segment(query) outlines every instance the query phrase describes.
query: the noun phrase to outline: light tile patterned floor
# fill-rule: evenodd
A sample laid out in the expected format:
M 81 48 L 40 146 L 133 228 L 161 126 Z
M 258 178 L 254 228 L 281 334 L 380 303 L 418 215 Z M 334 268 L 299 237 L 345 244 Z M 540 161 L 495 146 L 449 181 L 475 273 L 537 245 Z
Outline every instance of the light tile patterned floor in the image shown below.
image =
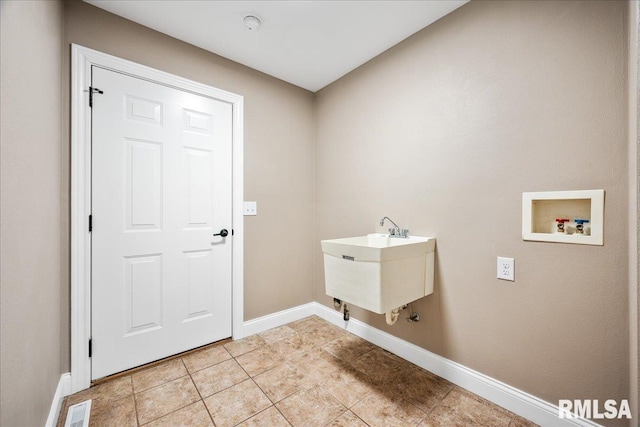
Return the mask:
M 394 355 L 316 317 L 312 316 L 247 338 L 205 349 L 133 374 L 109 381 L 68 397 L 63 406 L 58 426 L 63 426 L 68 406 L 92 398 L 91 426 L 214 426 L 221 427 L 240 425 L 244 427 L 315 426 L 350 427 L 369 426 L 432 427 L 445 426 L 530 427 L 534 424 Z

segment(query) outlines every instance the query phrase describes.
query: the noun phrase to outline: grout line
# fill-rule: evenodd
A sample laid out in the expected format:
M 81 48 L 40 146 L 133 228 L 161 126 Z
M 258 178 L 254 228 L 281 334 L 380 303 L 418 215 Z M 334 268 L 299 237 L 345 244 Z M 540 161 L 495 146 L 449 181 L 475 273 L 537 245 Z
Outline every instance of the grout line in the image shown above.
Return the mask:
M 200 391 L 197 386 L 192 376 L 192 374 L 186 366 L 186 365 L 183 359 L 182 358 L 180 359 L 185 367 L 195 389 L 199 396 L 202 403 L 214 426 L 215 427 L 216 425 L 214 420 L 213 419 L 212 415 L 209 410 Z M 196 371 L 194 372 L 198 372 L 200 371 Z M 216 365 L 211 365 L 214 366 Z
M 237 361 L 234 360 L 240 367 L 244 371 L 247 376 L 247 378 L 241 380 L 241 381 L 219 390 L 212 394 L 204 397 L 202 397 L 202 395 L 196 385 L 196 389 L 201 396 L 203 400 L 210 397 L 220 393 L 233 387 L 251 378 Z M 209 368 L 217 365 L 221 363 L 223 363 L 233 359 L 227 359 L 227 360 L 211 366 Z M 206 368 L 203 369 L 195 372 L 200 372 L 203 370 L 208 369 Z M 192 377 L 191 377 L 194 384 L 195 386 L 195 382 Z
M 408 404 L 412 406 L 422 413 L 424 416 L 418 424 L 418 425 L 428 417 L 428 413 L 417 406 L 407 399 L 403 397 L 400 398 L 405 401 Z
M 336 398 L 332 394 L 322 388 L 318 382 L 314 380 L 312 381 L 313 385 L 310 387 L 306 387 L 300 390 L 296 390 L 295 392 L 281 398 L 278 402 L 274 402 L 260 386 L 254 379 L 256 378 L 249 376 L 256 385 L 272 403 L 272 405 L 290 425 L 292 425 L 290 421 L 275 404 L 280 402 L 294 395 L 316 387 L 323 390 L 333 397 Z M 281 354 L 283 361 L 282 363 L 254 376 L 256 377 L 277 368 L 281 366 L 292 367 L 296 369 L 292 364 L 291 360 L 288 359 Z M 299 330 L 291 328 L 297 336 L 301 336 L 311 328 L 306 328 Z M 308 351 L 312 351 L 317 349 L 324 350 L 322 347 L 335 340 L 335 339 L 319 345 L 315 345 Z M 341 416 L 350 409 L 348 408 L 336 399 L 346 410 L 339 416 Z M 263 346 L 267 346 L 271 348 L 272 343 L 265 342 Z M 275 342 L 290 338 L 291 337 L 283 337 L 282 339 L 274 341 Z M 324 351 L 331 356 L 333 356 L 331 353 Z M 287 324 L 282 326 L 288 326 Z
M 225 338 L 225 339 L 211 343 L 192 349 L 161 359 L 117 373 L 97 379 L 91 382 L 91 387 L 96 386 L 114 379 L 137 373 L 176 359 L 181 358 L 208 348 L 226 344 L 226 343 L 231 342 L 231 338 Z
M 269 397 L 269 396 L 263 388 L 257 383 L 253 377 L 250 377 L 251 379 L 254 383 L 270 401 L 272 404 L 272 406 L 274 406 L 276 402 Z M 275 369 L 281 365 L 274 367 L 260 374 L 256 375 L 257 376 L 261 375 L 267 372 L 269 372 Z
M 248 380 L 251 380 L 254 384 L 265 396 L 271 402 L 270 406 L 246 418 L 235 424 L 237 425 L 242 423 L 249 419 L 250 419 L 265 411 L 271 407 L 275 407 L 274 403 L 264 391 L 255 381 L 253 378 L 246 370 L 236 359 L 234 356 L 232 356 L 233 360 L 238 364 L 248 377 L 248 378 L 238 383 L 224 389 L 226 390 L 232 387 Z M 260 375 L 265 372 L 267 372 L 276 368 L 274 367 L 260 373 L 255 376 Z M 259 350 L 259 348 L 258 348 L 242 354 L 247 354 L 257 350 Z M 214 395 L 219 393 L 223 391 L 223 390 L 220 391 L 214 394 Z M 264 345 L 268 345 L 265 341 Z
M 344 415 L 347 411 L 351 413 L 366 425 L 369 425 L 351 409 L 372 394 L 368 391 L 350 407 L 346 406 L 331 393 L 323 388 L 321 383 L 315 380 L 310 381 L 310 387 L 303 387 L 288 395 L 283 397 L 276 402 L 270 398 L 262 387 L 256 382 L 255 377 L 274 370 L 279 367 L 298 370 L 296 364 L 290 359 L 285 357 L 278 353 L 283 358 L 281 362 L 270 368 L 253 376 L 249 375 L 246 369 L 238 362 L 237 358 L 250 353 L 265 349 L 265 347 L 274 351 L 269 343 L 264 342 L 255 349 L 234 357 L 224 346 L 223 348 L 229 354 L 230 358 L 198 370 L 191 372 L 187 367 L 183 357 L 195 352 L 194 350 L 181 355 L 179 359 L 186 371 L 186 375 L 181 376 L 137 393 L 133 389 L 133 375 L 128 374 L 134 401 L 134 408 L 137 426 L 141 426 L 140 422 L 138 410 L 137 394 L 144 393 L 153 389 L 184 378 L 188 376 L 196 390 L 199 400 L 204 406 L 214 426 L 216 425 L 212 414 L 204 402 L 204 398 L 197 386 L 193 377 L 194 374 L 201 371 L 218 365 L 221 363 L 232 360 L 240 367 L 247 377 L 247 378 L 237 383 L 218 391 L 210 396 L 220 393 L 245 381 L 249 378 L 253 383 L 267 398 L 272 405 L 240 421 L 240 423 L 252 418 L 272 407 L 274 407 L 289 425 L 293 424 L 276 405 L 286 399 L 296 394 L 303 392 L 308 389 L 316 387 L 332 396 L 345 410 L 336 419 Z M 362 371 L 356 368 L 353 363 L 373 352 L 382 350 L 381 354 L 384 356 L 381 361 L 384 362 L 388 358 L 394 366 L 397 361 L 389 354 L 380 347 L 375 345 L 369 350 L 347 362 L 324 348 L 328 345 L 342 337 L 338 337 L 314 347 L 306 352 L 300 352 L 300 354 L 308 353 L 321 350 L 327 355 L 341 362 L 342 368 L 347 369 L 353 369 L 363 376 L 363 380 L 368 382 L 378 388 L 379 386 L 368 373 Z M 424 416 L 421 420 L 423 423 L 435 409 L 442 406 L 444 401 L 453 391 L 458 389 L 466 391 L 466 390 L 452 383 L 452 387 L 448 389 L 444 395 L 428 410 L 424 410 L 413 403 L 405 397 L 401 397 L 402 401 L 420 411 Z M 192 405 L 197 404 L 198 399 L 180 408 L 147 422 L 153 422 L 163 418 Z M 510 425 L 518 415 L 505 409 Z M 312 329 L 305 328 L 304 330 L 294 330 L 297 334 L 301 336 L 312 332 Z M 409 362 L 409 370 L 415 370 L 413 369 L 428 371 L 414 364 Z M 481 403 L 487 400 L 475 394 L 467 391 L 473 398 L 482 399 Z M 220 345 L 216 343 L 212 345 L 203 346 L 196 351 L 200 351 L 208 347 Z M 280 341 L 291 337 L 283 337 Z M 63 401 L 63 409 L 67 399 Z M 309 376 L 303 372 L 305 377 Z
M 170 383 L 184 378 L 188 376 L 192 382 L 192 384 L 200 397 L 200 401 L 204 403 L 202 398 L 189 372 L 184 362 L 181 357 L 179 360 L 181 361 L 183 366 L 187 372 L 187 374 L 173 379 L 145 390 L 140 391 L 139 393 L 143 393 L 148 391 Z M 185 408 L 199 402 L 196 400 L 174 410 L 148 421 L 145 425 L 165 417 Z M 138 420 L 138 424 L 140 427 L 140 424 L 137 413 L 137 400 L 135 397 L 137 393 L 133 393 L 136 412 L 136 416 Z M 133 389 L 133 383 L 132 386 Z M 206 410 L 206 404 L 205 407 Z
M 368 391 L 364 396 L 359 399 L 352 405 L 348 408 L 350 410 L 356 406 L 365 399 L 370 396 L 371 392 Z
M 176 409 L 161 416 L 148 421 L 145 425 L 158 420 L 179 411 L 192 405 L 198 403 L 198 400 L 191 402 L 186 405 Z M 203 399 L 198 390 L 193 379 L 190 374 L 188 374 L 183 376 L 167 382 L 160 385 L 164 385 L 176 380 L 184 378 L 189 376 L 196 391 L 200 397 L 200 400 L 204 405 L 211 419 L 211 415 L 208 410 L 208 409 L 204 403 Z M 148 390 L 155 388 L 160 386 L 156 386 Z M 139 420 L 137 425 L 140 425 Z M 134 401 L 135 399 L 135 392 L 134 394 Z M 136 408 L 136 415 L 137 413 L 137 406 Z M 147 390 L 144 390 L 145 393 Z M 215 427 L 215 421 L 214 424 Z M 212 421 L 213 423 L 213 418 Z
M 354 412 L 350 410 L 350 412 L 367 426 L 369 426 L 369 424 L 367 423 L 360 417 Z
M 137 391 L 133 390 L 133 393 L 136 394 L 144 393 L 146 392 L 165 385 L 185 377 L 189 375 L 189 373 L 187 369 L 187 373 L 178 377 L 167 380 L 164 382 L 142 390 Z M 133 389 L 133 384 L 132 387 Z
M 193 370 L 193 372 L 189 370 L 190 369 L 186 367 L 186 364 L 183 360 L 183 364 L 184 364 L 186 369 L 189 374 L 196 373 L 220 364 L 228 361 L 232 359 L 233 358 L 228 351 L 227 352 L 225 348 L 225 352 L 231 356 L 227 359 L 222 360 L 214 363 L 212 365 L 206 366 L 202 368 L 196 369 Z
M 247 371 L 242 365 L 240 362 L 238 362 L 236 358 L 232 356 L 234 361 L 236 362 L 245 373 L 248 377 L 248 378 L 252 378 L 251 377 Z M 250 352 L 244 353 L 243 352 L 243 356 L 245 354 L 251 353 L 251 351 Z M 255 351 L 256 350 L 251 350 L 253 351 Z
M 137 400 L 135 391 L 133 385 L 133 380 L 131 376 L 130 377 L 131 385 L 131 389 L 134 402 L 134 408 L 136 419 L 136 425 L 139 426 L 141 425 L 139 418 L 138 410 L 137 405 Z
M 159 420 L 166 417 L 179 411 L 195 404 L 199 402 L 196 400 L 180 408 L 176 409 L 157 418 L 155 418 L 146 422 L 142 427 L 143 427 L 151 423 Z M 206 406 L 205 404 L 205 408 L 206 410 Z M 215 427 L 215 422 L 214 425 Z
M 342 413 L 332 420 L 331 419 L 330 423 L 326 424 L 327 426 L 334 422 L 335 421 L 339 418 L 346 414 L 348 412 L 350 412 L 349 408 L 347 408 L 343 405 L 342 406 L 346 408 L 347 409 L 346 410 L 342 412 Z
M 293 426 L 293 425 L 289 420 L 275 404 L 274 403 L 274 408 L 278 411 L 285 421 L 291 426 Z

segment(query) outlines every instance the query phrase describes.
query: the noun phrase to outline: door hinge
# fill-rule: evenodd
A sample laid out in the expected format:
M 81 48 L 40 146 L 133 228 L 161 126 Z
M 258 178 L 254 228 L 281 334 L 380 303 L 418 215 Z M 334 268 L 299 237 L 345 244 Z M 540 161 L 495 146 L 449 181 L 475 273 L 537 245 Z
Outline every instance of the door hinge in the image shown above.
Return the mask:
M 88 224 L 89 232 L 92 232 L 92 215 L 89 215 L 88 220 Z
M 105 93 L 101 90 L 97 88 L 91 87 L 89 87 L 89 106 L 92 107 L 93 105 L 93 93 L 102 94 Z
M 233 228 L 231 232 L 232 236 L 234 235 L 234 230 Z
M 88 357 L 91 358 L 92 356 L 92 341 L 93 340 L 89 339 L 88 346 Z

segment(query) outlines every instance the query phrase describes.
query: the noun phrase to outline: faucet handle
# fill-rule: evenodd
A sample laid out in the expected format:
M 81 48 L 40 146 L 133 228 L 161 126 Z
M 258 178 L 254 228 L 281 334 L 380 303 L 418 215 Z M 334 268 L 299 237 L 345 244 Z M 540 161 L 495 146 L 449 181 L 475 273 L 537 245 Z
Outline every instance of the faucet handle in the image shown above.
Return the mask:
M 389 228 L 388 231 L 389 231 L 389 235 L 391 236 L 395 236 L 396 234 L 396 229 L 394 228 Z
M 406 238 L 407 237 L 408 237 L 409 230 L 405 228 L 404 227 L 401 231 L 401 236 Z

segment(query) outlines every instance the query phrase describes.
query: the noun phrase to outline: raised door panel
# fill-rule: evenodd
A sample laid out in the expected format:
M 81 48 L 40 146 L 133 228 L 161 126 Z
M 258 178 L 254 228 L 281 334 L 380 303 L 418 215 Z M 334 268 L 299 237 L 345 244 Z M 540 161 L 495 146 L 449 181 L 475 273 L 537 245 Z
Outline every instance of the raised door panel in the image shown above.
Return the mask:
M 191 148 L 184 148 L 184 154 L 185 182 L 186 186 L 184 193 L 187 199 L 186 201 L 187 213 L 186 224 L 188 228 L 200 227 L 206 227 L 210 228 L 214 225 L 211 224 L 213 209 L 213 156 L 211 151 Z
M 207 316 L 211 316 L 213 311 L 213 288 L 209 282 L 213 272 L 213 255 L 211 250 L 203 250 L 201 251 L 190 251 L 184 253 L 186 260 L 186 280 L 185 284 L 186 288 L 183 294 L 186 298 L 186 312 L 184 318 L 185 321 L 189 321 Z
M 162 221 L 163 203 L 162 199 L 163 189 L 163 173 L 162 169 L 163 149 L 161 142 L 147 141 L 125 138 L 124 147 L 124 183 L 125 187 L 123 204 L 125 211 L 125 227 L 126 231 L 147 230 L 158 230 L 162 228 Z
M 149 255 L 124 257 L 124 303 L 123 312 L 125 316 L 123 336 L 152 331 L 162 327 L 162 302 L 163 288 L 162 257 L 161 253 Z

